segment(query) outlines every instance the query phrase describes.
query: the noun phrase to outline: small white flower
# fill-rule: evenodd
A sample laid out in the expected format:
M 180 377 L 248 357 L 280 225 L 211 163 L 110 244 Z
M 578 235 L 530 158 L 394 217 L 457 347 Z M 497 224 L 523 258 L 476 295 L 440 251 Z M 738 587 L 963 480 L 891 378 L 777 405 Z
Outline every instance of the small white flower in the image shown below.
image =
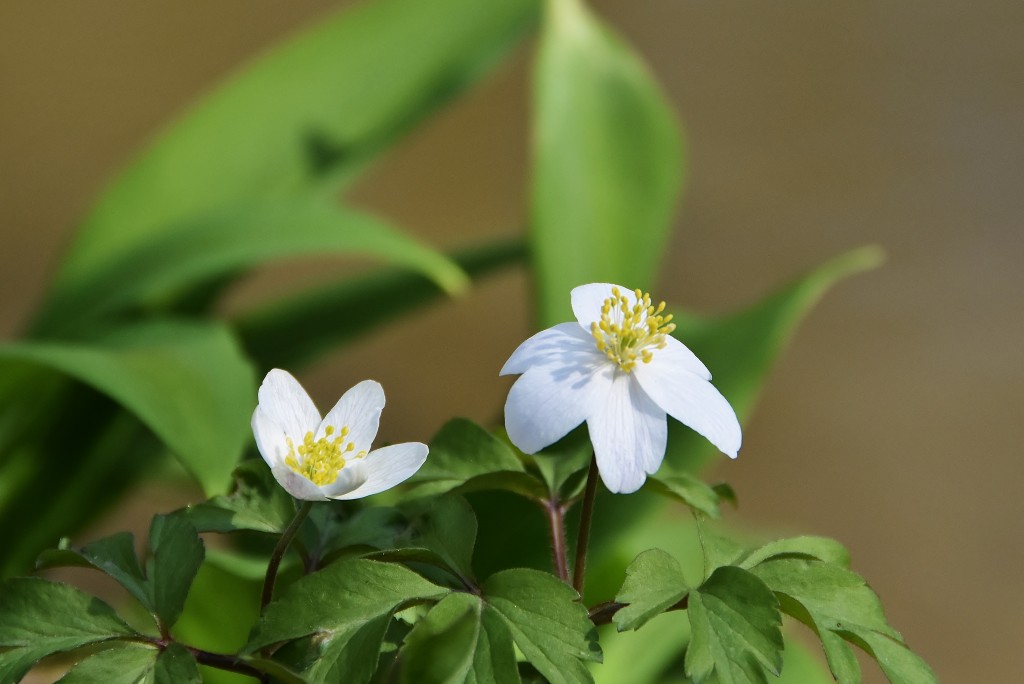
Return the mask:
M 724 397 L 711 385 L 709 369 L 684 345 L 669 335 L 675 328 L 662 303 L 655 308 L 648 294 L 604 283 L 582 285 L 572 290 L 571 303 L 577 322 L 563 323 L 538 333 L 521 344 L 502 368 L 500 375 L 522 374 L 509 391 L 505 409 L 506 430 L 512 443 L 529 455 L 557 441 L 586 420 L 602 480 L 611 492 L 628 493 L 640 489 L 648 475 L 656 472 L 664 457 L 667 435 L 666 413 L 696 431 L 733 459 L 741 446 L 741 430 L 734 411 Z
M 323 420 L 313 402 L 295 378 L 284 370 L 274 369 L 267 374 L 258 392 L 258 404 L 252 418 L 252 426 L 258 449 L 282 487 L 295 498 L 312 501 L 362 498 L 388 489 L 404 481 L 419 469 L 427 457 L 428 447 L 420 443 L 402 443 L 370 451 L 371 444 L 377 432 L 385 400 L 381 384 L 371 380 L 363 381 L 346 392 Z

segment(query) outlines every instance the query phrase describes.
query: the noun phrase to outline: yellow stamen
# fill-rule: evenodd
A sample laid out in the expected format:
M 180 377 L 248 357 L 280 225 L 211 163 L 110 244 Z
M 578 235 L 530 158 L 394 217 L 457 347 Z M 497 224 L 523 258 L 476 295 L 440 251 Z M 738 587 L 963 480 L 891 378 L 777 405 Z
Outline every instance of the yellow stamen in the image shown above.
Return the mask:
M 291 438 L 286 438 L 289 449 L 285 462 L 292 470 L 319 486 L 329 485 L 336 481 L 339 474 L 346 464 L 345 455 L 355 451 L 355 443 L 345 443 L 351 429 L 344 425 L 335 437 L 336 427 L 328 425 L 324 430 L 325 436 L 315 441 L 313 432 L 307 432 L 303 439 L 303 443 L 296 448 Z M 361 451 L 354 456 L 361 459 L 367 452 Z
M 667 346 L 666 337 L 677 328 L 671 321 L 673 315 L 663 315 L 666 306 L 664 302 L 654 306 L 648 293 L 643 293 L 640 289 L 635 290 L 636 303 L 630 307 L 629 299 L 616 287 L 612 287 L 611 297 L 604 300 L 601 309 L 601 320 L 591 323 L 591 331 L 598 349 L 619 366 L 624 372 L 629 373 L 636 367 L 638 361 L 649 364 L 653 358 L 654 350 Z

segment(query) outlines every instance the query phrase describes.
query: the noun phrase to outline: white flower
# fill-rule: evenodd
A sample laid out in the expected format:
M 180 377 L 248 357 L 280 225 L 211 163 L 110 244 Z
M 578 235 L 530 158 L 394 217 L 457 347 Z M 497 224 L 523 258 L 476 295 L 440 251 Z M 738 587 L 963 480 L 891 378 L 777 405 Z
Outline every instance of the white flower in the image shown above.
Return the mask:
M 684 345 L 669 335 L 675 328 L 670 315 L 663 315 L 664 303 L 654 307 L 648 294 L 604 283 L 582 285 L 572 290 L 571 303 L 577 322 L 560 323 L 529 338 L 510 357 L 499 374 L 522 374 L 509 391 L 505 409 L 506 430 L 512 443 L 529 455 L 557 441 L 586 420 L 601 477 L 610 492 L 625 493 L 639 490 L 648 475 L 656 472 L 665 456 L 668 414 L 696 431 L 733 459 L 741 446 L 741 430 L 734 411 L 724 397 L 711 385 L 709 369 Z
M 252 418 L 252 426 L 258 449 L 282 487 L 295 498 L 312 501 L 361 498 L 389 489 L 410 477 L 426 460 L 428 447 L 420 443 L 402 443 L 371 451 L 371 444 L 377 432 L 385 399 L 381 384 L 371 380 L 363 381 L 346 392 L 323 420 L 313 402 L 295 378 L 285 371 L 274 368 L 267 375 L 258 391 L 258 404 Z

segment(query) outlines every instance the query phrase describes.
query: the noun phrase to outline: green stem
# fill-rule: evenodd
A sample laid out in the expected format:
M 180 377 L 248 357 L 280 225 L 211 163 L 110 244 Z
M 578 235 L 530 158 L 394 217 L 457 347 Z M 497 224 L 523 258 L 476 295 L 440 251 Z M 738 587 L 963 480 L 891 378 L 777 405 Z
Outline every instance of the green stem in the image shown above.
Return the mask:
M 592 457 L 588 475 L 581 513 L 580 526 L 577 542 L 576 555 L 573 578 L 573 586 L 582 598 L 584 586 L 587 552 L 597 486 L 598 472 L 596 457 Z
M 270 559 L 267 569 L 261 597 L 260 611 L 261 613 L 272 600 L 277 573 L 281 562 L 287 550 L 312 507 L 312 501 L 303 501 L 292 521 L 283 533 Z
M 557 494 L 553 494 L 549 499 L 541 501 L 542 506 L 547 513 L 551 538 L 553 560 L 558 577 L 566 583 L 570 583 L 570 574 L 568 564 L 568 555 L 565 534 L 565 525 L 564 520 L 565 508 L 558 498 Z

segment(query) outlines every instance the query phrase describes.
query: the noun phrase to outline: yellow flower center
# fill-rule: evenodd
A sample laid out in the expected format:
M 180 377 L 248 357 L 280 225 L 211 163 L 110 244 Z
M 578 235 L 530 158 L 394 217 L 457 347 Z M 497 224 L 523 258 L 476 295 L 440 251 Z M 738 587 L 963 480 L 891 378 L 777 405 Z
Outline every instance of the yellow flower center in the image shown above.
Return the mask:
M 284 462 L 294 471 L 319 486 L 329 485 L 336 481 L 340 472 L 346 465 L 345 455 L 350 454 L 355 450 L 355 443 L 345 441 L 351 430 L 346 426 L 342 427 L 340 433 L 335 437 L 335 426 L 328 426 L 325 431 L 325 436 L 315 441 L 313 432 L 307 432 L 303 439 L 303 443 L 296 448 L 291 438 L 287 438 L 289 453 Z M 366 451 L 361 451 L 353 456 L 360 459 L 366 455 Z
M 666 305 L 663 301 L 655 307 L 651 301 L 650 294 L 635 290 L 637 302 L 631 306 L 629 299 L 616 287 L 612 287 L 612 296 L 604 300 L 601 310 L 601 319 L 591 324 L 591 332 L 599 349 L 623 371 L 629 374 L 639 362 L 648 363 L 653 359 L 653 351 L 667 346 L 666 337 L 677 327 L 671 322 L 672 314 L 662 315 Z

